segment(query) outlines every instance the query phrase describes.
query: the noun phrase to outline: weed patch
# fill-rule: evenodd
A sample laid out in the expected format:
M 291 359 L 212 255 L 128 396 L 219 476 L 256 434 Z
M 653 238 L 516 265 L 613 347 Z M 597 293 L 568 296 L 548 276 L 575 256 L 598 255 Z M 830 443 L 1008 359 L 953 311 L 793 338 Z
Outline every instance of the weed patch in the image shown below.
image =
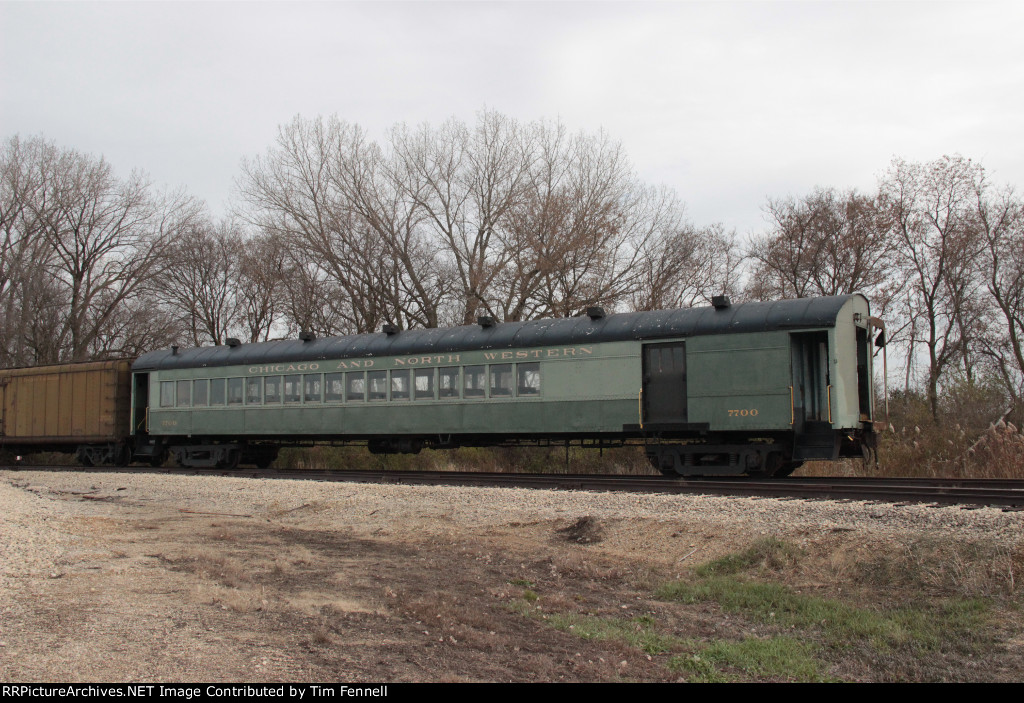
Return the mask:
M 667 661 L 667 669 L 684 675 L 688 680 L 698 682 L 721 682 L 739 679 L 766 678 L 800 681 L 823 681 L 822 667 L 815 657 L 817 646 L 790 637 L 746 638 L 738 642 L 722 640 L 704 643 L 661 632 L 653 616 L 643 615 L 632 619 L 606 618 L 565 613 L 540 615 L 549 625 L 587 640 L 618 641 L 652 656 L 673 655 Z
M 904 544 L 896 553 L 876 553 L 858 561 L 850 575 L 855 582 L 873 588 L 896 588 L 969 598 L 985 596 L 1015 596 L 1019 594 L 1020 574 L 1024 573 L 1024 550 L 1001 547 L 969 541 L 953 544 L 927 539 L 921 539 Z
M 631 620 L 580 615 L 563 613 L 548 615 L 547 622 L 553 627 L 574 634 L 583 639 L 612 640 L 624 642 L 648 654 L 654 655 L 667 653 L 679 648 L 679 641 L 672 637 L 659 634 L 655 629 L 653 619 L 643 617 Z
M 701 577 L 734 574 L 756 568 L 764 570 L 777 571 L 795 566 L 800 555 L 800 550 L 792 544 L 776 538 L 769 538 L 758 539 L 749 547 L 741 552 L 733 554 L 702 564 L 695 569 L 696 575 Z
M 757 622 L 820 632 L 827 644 L 833 647 L 844 647 L 867 643 L 878 652 L 892 648 L 905 648 L 933 652 L 953 647 L 963 650 L 977 639 L 975 631 L 984 624 L 987 605 L 981 600 L 963 600 L 951 601 L 936 608 L 913 607 L 878 611 L 853 606 L 839 601 L 799 594 L 780 584 L 739 580 L 730 576 L 713 576 L 694 583 L 674 582 L 662 586 L 656 593 L 657 598 L 690 604 L 715 601 L 727 612 L 740 614 Z
M 822 674 L 820 662 L 816 658 L 816 647 L 788 636 L 779 636 L 765 639 L 749 638 L 736 642 L 720 640 L 701 647 L 694 652 L 676 656 L 670 659 L 668 665 L 671 670 L 683 673 L 692 682 L 716 683 L 734 680 L 730 670 L 761 678 L 782 679 L 803 682 L 819 682 L 832 680 Z

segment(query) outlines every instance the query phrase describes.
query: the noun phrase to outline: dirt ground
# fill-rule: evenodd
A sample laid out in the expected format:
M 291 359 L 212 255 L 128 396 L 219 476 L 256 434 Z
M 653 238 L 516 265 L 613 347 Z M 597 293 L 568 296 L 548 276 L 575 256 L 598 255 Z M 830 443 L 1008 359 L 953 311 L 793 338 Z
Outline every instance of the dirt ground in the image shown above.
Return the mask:
M 297 497 L 245 501 L 210 498 L 248 489 L 206 478 L 211 490 L 184 502 L 180 494 L 141 489 L 114 475 L 78 476 L 10 473 L 2 480 L 47 511 L 47 524 L 64 539 L 53 565 L 11 577 L 0 604 L 0 681 L 304 681 L 308 682 L 499 681 L 683 681 L 688 675 L 668 665 L 672 653 L 635 645 L 628 637 L 586 637 L 548 618 L 571 616 L 605 622 L 656 623 L 660 631 L 692 641 L 772 637 L 778 629 L 728 613 L 714 602 L 683 604 L 655 596 L 659 583 L 686 576 L 691 565 L 731 553 L 764 535 L 763 523 L 726 529 L 712 520 L 588 516 L 584 499 L 560 516 L 526 520 L 461 519 L 444 508 L 444 500 L 462 504 L 457 489 L 446 489 L 450 498 L 408 511 L 409 519 L 379 517 L 392 503 L 366 498 L 358 515 L 321 498 L 331 488 L 299 486 Z M 1022 671 L 1022 641 L 1014 623 L 993 629 L 984 648 L 947 651 L 931 664 L 907 665 L 910 679 L 1018 680 Z M 851 528 L 781 530 L 811 557 L 788 582 L 795 588 L 831 596 L 841 592 L 845 582 L 821 574 L 844 574 L 843 557 L 874 550 L 870 536 Z M 900 679 L 900 667 L 877 668 L 873 653 L 824 654 L 827 677 L 851 680 Z M 785 676 L 736 671 L 737 680 L 786 680 Z

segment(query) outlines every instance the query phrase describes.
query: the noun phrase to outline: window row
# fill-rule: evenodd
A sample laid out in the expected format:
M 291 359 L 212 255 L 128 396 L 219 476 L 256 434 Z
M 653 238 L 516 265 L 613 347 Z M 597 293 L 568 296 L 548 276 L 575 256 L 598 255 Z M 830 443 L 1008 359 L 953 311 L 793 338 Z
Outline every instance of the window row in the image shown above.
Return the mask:
M 499 364 L 384 371 L 366 371 L 320 374 L 305 374 L 171 381 L 160 381 L 159 407 L 201 407 L 233 405 L 264 405 L 301 403 L 428 400 L 468 398 L 504 398 L 538 396 L 541 391 L 540 366 L 538 362 L 513 364 Z

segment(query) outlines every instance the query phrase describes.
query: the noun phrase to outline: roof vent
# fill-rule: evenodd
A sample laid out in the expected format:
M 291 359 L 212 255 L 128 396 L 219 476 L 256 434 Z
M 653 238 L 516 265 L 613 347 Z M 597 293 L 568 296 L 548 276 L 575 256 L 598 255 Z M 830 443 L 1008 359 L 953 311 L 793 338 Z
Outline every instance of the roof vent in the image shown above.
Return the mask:
M 477 319 L 477 323 L 484 328 L 489 328 L 494 326 L 497 324 L 495 318 L 492 316 L 479 316 Z
M 310 342 L 315 340 L 316 336 L 313 332 L 307 331 L 302 331 L 298 338 L 304 342 Z
M 399 332 L 399 328 L 396 325 L 389 323 L 383 325 L 382 330 L 385 334 L 389 336 L 397 334 Z
M 606 316 L 606 312 L 604 308 L 599 306 L 595 306 L 593 307 L 587 307 L 586 312 L 587 316 L 592 320 L 597 320 L 602 319 Z
M 177 355 L 178 353 L 179 348 L 176 344 L 171 346 L 172 355 Z
M 728 295 L 719 295 L 712 297 L 712 304 L 715 309 L 719 310 L 731 307 L 731 302 Z
M 225 340 L 228 347 L 234 348 L 240 346 L 241 342 L 236 338 L 230 337 Z

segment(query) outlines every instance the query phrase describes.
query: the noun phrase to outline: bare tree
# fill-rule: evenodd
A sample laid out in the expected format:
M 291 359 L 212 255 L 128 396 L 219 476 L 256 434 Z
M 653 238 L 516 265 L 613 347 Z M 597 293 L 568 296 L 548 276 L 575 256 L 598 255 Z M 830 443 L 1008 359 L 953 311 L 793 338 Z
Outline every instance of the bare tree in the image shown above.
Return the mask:
M 611 306 L 644 304 L 644 286 L 651 283 L 652 258 L 663 252 L 667 240 L 675 238 L 688 227 L 679 198 L 665 189 L 647 187 L 639 181 L 619 145 L 604 135 L 569 135 L 561 124 L 534 126 L 532 164 L 524 196 L 511 209 L 502 230 L 508 258 L 501 276 L 497 277 L 496 297 L 509 319 L 580 314 L 587 306 L 600 304 Z
M 506 320 L 578 314 L 588 306 L 652 304 L 643 286 L 658 285 L 657 300 L 695 300 L 717 286 L 709 278 L 735 275 L 734 249 L 720 230 L 711 231 L 709 243 L 691 246 L 687 260 L 672 249 L 695 234 L 677 197 L 667 190 L 645 186 L 637 177 L 619 145 L 604 135 L 569 134 L 562 124 L 522 123 L 486 110 L 471 128 L 453 119 L 436 127 L 395 125 L 383 147 L 369 140 L 360 128 L 332 119 L 296 120 L 281 128 L 276 144 L 264 156 L 246 163 L 240 185 L 249 221 L 287 244 L 293 268 L 288 278 L 293 325 L 367 332 L 387 321 L 405 327 L 471 322 L 482 312 Z M 314 296 L 332 293 L 331 304 L 318 312 L 312 303 Z
M 41 196 L 41 164 L 49 145 L 38 139 L 24 141 L 16 136 L 7 141 L 0 152 L 0 340 L 0 365 L 15 366 L 43 362 L 55 357 L 51 350 L 60 325 L 59 310 L 63 307 L 62 294 L 45 271 L 53 255 L 44 238 L 40 236 L 31 205 Z
M 135 358 L 154 349 L 166 348 L 182 339 L 186 331 L 179 316 L 167 304 L 161 290 L 153 286 L 143 290 L 117 307 L 94 340 L 88 358 L 96 359 L 119 358 Z
M 423 210 L 421 193 L 411 193 L 401 162 L 392 155 L 386 155 L 379 147 L 360 138 L 349 142 L 345 151 L 334 163 L 332 182 L 344 196 L 348 211 L 355 216 L 357 228 L 364 238 L 377 240 L 384 256 L 353 272 L 374 274 L 369 281 L 382 304 L 384 319 L 401 327 L 437 327 L 445 295 L 451 286 L 440 274 L 445 268 L 439 265 L 436 245 L 421 226 L 426 216 Z
M 88 357 L 89 348 L 121 304 L 132 296 L 163 263 L 162 258 L 171 237 L 193 214 L 187 202 L 176 199 L 160 204 L 150 197 L 148 184 L 136 173 L 123 183 L 116 180 L 108 164 L 89 160 L 74 153 L 64 153 L 60 158 L 50 186 L 53 199 L 37 209 L 36 214 L 43 226 L 43 234 L 56 256 L 51 268 L 67 291 L 69 307 L 61 341 L 68 346 L 70 360 L 82 360 Z
M 273 337 L 275 328 L 282 323 L 282 310 L 283 274 L 288 256 L 285 244 L 273 234 L 263 233 L 245 240 L 236 275 L 237 301 L 240 312 L 240 325 L 247 340 L 252 343 L 267 341 Z
M 224 221 L 217 225 L 204 218 L 195 221 L 173 241 L 166 253 L 168 265 L 164 267 L 158 281 L 163 297 L 182 323 L 192 344 L 201 347 L 204 343 L 223 344 L 233 328 L 241 321 L 241 308 L 237 289 L 244 249 L 243 235 L 231 221 Z
M 502 226 L 512 208 L 524 201 L 535 144 L 531 143 L 531 134 L 510 118 L 491 111 L 483 111 L 472 129 L 453 119 L 435 129 L 425 124 L 413 133 L 401 124 L 391 131 L 391 144 L 394 155 L 391 174 L 400 191 L 425 214 L 421 224 L 428 232 L 428 239 L 442 245 L 454 279 L 458 321 L 465 324 L 473 322 L 479 312 L 508 317 L 495 309 L 494 284 L 509 262 L 514 249 L 503 235 Z
M 1024 404 L 1024 205 L 1010 187 L 995 193 L 988 193 L 984 183 L 976 183 L 977 215 L 985 252 L 983 268 L 985 285 L 1002 319 L 1002 334 L 987 335 L 982 339 L 985 349 L 1006 389 L 1018 406 Z
M 726 233 L 720 224 L 697 228 L 685 221 L 678 221 L 668 233 L 655 239 L 640 261 L 642 276 L 641 282 L 632 297 L 631 308 L 637 310 L 652 310 L 694 306 L 700 303 L 710 303 L 713 296 L 720 294 L 738 295 L 737 286 L 743 259 L 735 239 L 735 233 Z
M 17 136 L 8 142 L 3 152 L 4 198 L 3 286 L 17 279 L 17 314 L 5 304 L 5 319 L 15 324 L 24 347 L 14 357 L 38 363 L 85 360 L 105 345 L 97 341 L 108 335 L 123 306 L 137 297 L 164 263 L 163 254 L 170 240 L 194 218 L 199 206 L 182 193 L 158 195 L 139 173 L 120 180 L 106 161 L 58 147 L 37 137 L 23 142 Z
M 320 336 L 327 336 L 350 333 L 354 328 L 351 317 L 352 307 L 347 300 L 344 290 L 309 253 L 301 249 L 288 249 L 282 265 L 281 290 L 283 294 L 283 305 L 282 316 L 289 335 L 293 336 L 301 332 L 310 332 Z
M 939 385 L 945 374 L 959 362 L 970 376 L 972 369 L 972 351 L 980 334 L 983 305 L 977 292 L 977 266 L 981 249 L 981 240 L 976 222 L 976 191 L 985 178 L 983 169 L 969 160 L 954 155 L 924 165 L 895 160 L 882 180 L 879 198 L 898 251 L 900 274 L 906 285 L 907 303 L 901 314 L 915 327 L 914 340 L 920 339 L 928 357 L 927 391 L 933 417 L 937 417 Z M 908 354 L 911 358 L 916 351 L 911 343 Z
M 852 190 L 845 192 L 819 188 L 803 198 L 770 199 L 765 209 L 772 224 L 768 233 L 753 240 L 748 256 L 754 263 L 748 295 L 761 299 L 866 293 L 884 310 L 891 295 L 893 244 L 874 200 Z
M 302 253 L 292 258 L 320 270 L 312 275 L 342 292 L 344 305 L 337 315 L 349 332 L 366 332 L 402 317 L 403 272 L 393 249 L 396 243 L 385 238 L 390 226 L 400 231 L 398 212 L 380 206 L 376 186 L 381 178 L 377 148 L 367 143 L 360 128 L 332 119 L 305 120 L 298 118 L 280 129 L 276 145 L 264 157 L 245 162 L 239 188 L 248 209 L 242 214 L 277 245 Z

